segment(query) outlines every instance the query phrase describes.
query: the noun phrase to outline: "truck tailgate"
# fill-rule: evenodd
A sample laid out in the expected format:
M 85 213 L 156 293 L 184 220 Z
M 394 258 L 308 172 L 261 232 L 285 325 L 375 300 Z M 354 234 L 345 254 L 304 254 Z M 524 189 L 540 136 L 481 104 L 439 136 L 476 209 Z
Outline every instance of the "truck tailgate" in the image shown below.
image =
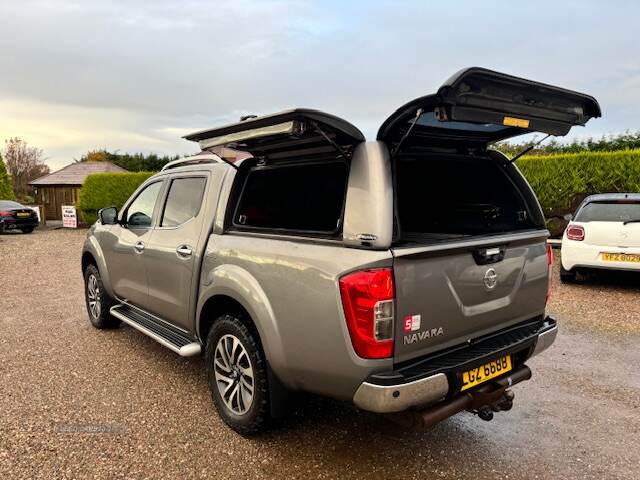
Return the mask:
M 548 234 L 544 229 L 498 236 L 478 237 L 453 243 L 418 246 L 401 246 L 393 248 L 396 295 L 396 311 L 394 359 L 396 363 L 466 342 L 541 314 L 545 309 L 549 269 L 545 242 Z

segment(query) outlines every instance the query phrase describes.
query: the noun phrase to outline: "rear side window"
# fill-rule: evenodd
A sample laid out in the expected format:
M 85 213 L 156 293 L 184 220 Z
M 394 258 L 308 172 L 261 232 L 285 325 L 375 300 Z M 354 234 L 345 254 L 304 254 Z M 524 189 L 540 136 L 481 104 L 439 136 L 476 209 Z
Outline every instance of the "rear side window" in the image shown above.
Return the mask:
M 177 178 L 172 180 L 166 202 L 161 222 L 161 226 L 166 227 L 173 227 L 181 225 L 197 215 L 200 209 L 207 180 L 203 177 L 195 178 Z
M 347 168 L 344 162 L 323 163 L 280 166 L 258 167 L 248 173 L 233 220 L 234 225 L 241 227 L 250 227 L 258 229 L 283 230 L 290 232 L 306 232 L 326 234 L 333 234 L 339 232 L 345 198 L 347 177 Z
M 640 220 L 640 203 L 631 201 L 621 201 L 619 202 L 594 202 L 586 204 L 583 208 L 581 208 L 576 216 L 575 220 L 579 222 L 601 221 L 606 222 L 623 222 L 633 220 Z
M 403 158 L 396 161 L 396 200 L 397 214 L 402 237 L 415 236 L 436 240 L 454 237 L 492 234 L 529 228 L 533 226 L 524 199 L 518 189 L 501 168 L 489 159 L 442 155 L 419 158 Z

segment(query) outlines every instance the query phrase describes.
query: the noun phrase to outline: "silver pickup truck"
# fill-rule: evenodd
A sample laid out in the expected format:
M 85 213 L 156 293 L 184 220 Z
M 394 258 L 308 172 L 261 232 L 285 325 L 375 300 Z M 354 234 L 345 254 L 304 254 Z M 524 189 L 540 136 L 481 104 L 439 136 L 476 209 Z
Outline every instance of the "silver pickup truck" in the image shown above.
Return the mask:
M 466 409 L 489 421 L 495 412 L 512 408 L 511 386 L 532 376 L 525 360 L 545 350 L 556 339 L 556 321 L 545 314 L 552 260 L 543 213 L 533 192 L 512 161 L 489 147 L 490 143 L 533 131 L 559 136 L 601 114 L 598 103 L 591 96 L 479 68 L 469 68 L 454 75 L 435 93 L 404 104 L 381 125 L 375 141 L 367 141 L 358 129 L 341 118 L 311 109 L 293 109 L 191 134 L 184 138 L 198 142 L 202 153 L 170 163 L 144 183 L 119 210 L 105 207 L 88 233 L 82 256 L 88 315 L 95 328 L 110 328 L 125 322 L 184 357 L 204 353 L 209 384 L 217 411 L 230 427 L 243 434 L 257 433 L 282 413 L 287 392 L 304 391 L 349 401 L 364 410 L 388 414 L 412 426 L 428 426 Z

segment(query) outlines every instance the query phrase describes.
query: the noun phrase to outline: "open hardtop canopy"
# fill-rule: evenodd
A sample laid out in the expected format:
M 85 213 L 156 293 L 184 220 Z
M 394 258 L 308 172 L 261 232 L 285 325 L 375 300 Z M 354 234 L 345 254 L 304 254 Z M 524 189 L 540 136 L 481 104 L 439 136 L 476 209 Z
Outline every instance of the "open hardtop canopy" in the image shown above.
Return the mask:
M 254 118 L 216 128 L 199 131 L 183 137 L 188 140 L 197 141 L 203 150 L 213 147 L 225 146 L 248 152 L 255 156 L 268 155 L 270 159 L 289 156 L 291 152 L 310 155 L 321 154 L 341 149 L 346 152 L 365 140 L 364 135 L 352 124 L 336 116 L 312 109 L 299 108 Z
M 411 127 L 411 143 L 423 145 L 430 140 L 437 145 L 454 141 L 476 145 L 489 143 L 531 132 L 540 132 L 558 136 L 566 135 L 573 126 L 586 124 L 589 119 L 601 116 L 600 107 L 594 98 L 585 94 L 477 67 L 472 67 L 458 72 L 447 80 L 435 94 L 415 99 L 396 110 L 380 127 L 377 138 L 391 146 L 398 143 Z
M 404 105 L 386 119 L 378 131 L 377 139 L 386 143 L 394 154 L 402 143 L 403 149 L 442 147 L 486 147 L 488 143 L 531 132 L 540 132 L 558 136 L 567 134 L 573 126 L 583 125 L 592 118 L 602 116 L 596 99 L 588 95 L 541 83 L 477 67 L 460 71 L 446 81 L 435 94 L 418 98 Z M 365 140 L 364 136 L 354 125 L 336 116 L 312 109 L 298 108 L 274 114 L 249 118 L 239 122 L 216 128 L 199 131 L 184 137 L 188 140 L 197 141 L 203 150 L 215 147 L 229 147 L 247 152 L 256 157 L 267 157 L 271 160 L 284 159 L 294 157 L 313 158 L 333 152 L 347 157 L 357 145 Z

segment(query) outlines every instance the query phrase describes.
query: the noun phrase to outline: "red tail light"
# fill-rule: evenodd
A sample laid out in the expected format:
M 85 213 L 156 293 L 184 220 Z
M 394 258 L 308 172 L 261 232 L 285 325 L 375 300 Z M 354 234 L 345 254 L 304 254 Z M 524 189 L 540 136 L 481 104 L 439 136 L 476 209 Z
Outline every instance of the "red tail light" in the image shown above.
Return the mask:
M 343 306 L 348 329 L 354 349 L 361 358 L 387 358 L 393 355 L 394 342 L 393 338 L 394 298 L 395 294 L 392 269 L 388 268 L 361 271 L 349 274 L 341 278 L 339 282 Z
M 0 211 L 0 217 L 8 217 L 12 216 L 12 212 L 8 211 Z
M 583 241 L 585 237 L 585 231 L 583 227 L 579 225 L 569 225 L 567 228 L 567 238 L 570 240 Z
M 547 250 L 548 272 L 548 287 L 546 299 L 547 304 L 551 296 L 552 290 L 552 282 L 553 260 L 553 251 L 551 245 L 547 244 L 546 246 Z

